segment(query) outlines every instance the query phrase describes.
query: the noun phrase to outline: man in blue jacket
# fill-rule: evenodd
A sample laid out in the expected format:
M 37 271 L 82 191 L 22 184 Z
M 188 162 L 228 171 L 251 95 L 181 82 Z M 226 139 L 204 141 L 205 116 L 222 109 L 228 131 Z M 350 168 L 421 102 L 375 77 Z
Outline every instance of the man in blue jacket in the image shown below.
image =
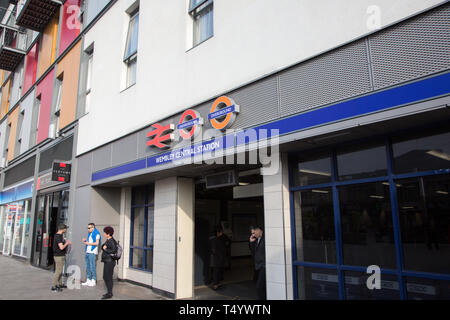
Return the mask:
M 87 286 L 92 286 L 90 287 L 96 286 L 96 282 L 97 278 L 96 268 L 98 252 L 98 247 L 101 242 L 101 236 L 99 232 L 95 227 L 95 223 L 90 223 L 88 226 L 88 238 L 83 238 L 83 242 L 86 246 L 86 251 L 85 258 L 86 266 L 87 278 L 86 282 L 82 283 L 82 285 Z

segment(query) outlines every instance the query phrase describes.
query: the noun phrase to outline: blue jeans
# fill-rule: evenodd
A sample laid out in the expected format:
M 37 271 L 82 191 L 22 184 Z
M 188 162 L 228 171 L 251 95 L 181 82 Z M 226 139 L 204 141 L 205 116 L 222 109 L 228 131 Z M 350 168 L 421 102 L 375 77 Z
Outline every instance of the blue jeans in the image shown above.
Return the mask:
M 96 280 L 97 280 L 96 273 L 96 269 L 97 255 L 90 253 L 86 253 L 85 258 L 86 265 L 87 279 Z

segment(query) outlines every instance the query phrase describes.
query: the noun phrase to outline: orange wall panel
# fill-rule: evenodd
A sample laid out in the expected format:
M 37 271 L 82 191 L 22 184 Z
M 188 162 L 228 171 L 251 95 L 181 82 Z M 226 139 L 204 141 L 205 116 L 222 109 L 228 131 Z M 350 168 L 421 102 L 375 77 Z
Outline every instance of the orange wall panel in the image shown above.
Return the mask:
M 10 88 L 11 80 L 7 81 L 5 85 L 2 89 L 1 107 L 0 112 L 0 119 L 4 119 L 2 118 L 8 113 L 9 103 L 9 98 Z
M 21 108 L 17 108 L 9 115 L 8 120 L 8 125 L 11 124 L 11 126 L 8 144 L 8 155 L 7 160 L 10 161 L 14 159 L 14 153 L 16 138 L 17 124 L 18 120 L 19 110 Z
M 76 112 L 78 92 L 79 69 L 80 65 L 81 49 L 81 41 L 79 41 L 61 61 L 57 64 L 57 79 L 63 74 L 63 80 L 62 95 L 60 117 L 60 127 L 61 129 L 73 122 L 76 118 Z

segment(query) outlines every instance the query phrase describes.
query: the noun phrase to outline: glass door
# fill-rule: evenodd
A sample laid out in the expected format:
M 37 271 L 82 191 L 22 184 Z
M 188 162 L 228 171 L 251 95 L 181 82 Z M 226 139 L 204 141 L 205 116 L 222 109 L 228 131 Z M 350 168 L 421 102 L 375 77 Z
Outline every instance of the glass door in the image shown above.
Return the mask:
M 14 229 L 12 247 L 12 254 L 17 256 L 21 256 L 22 250 L 22 240 L 24 221 L 24 203 L 22 202 L 21 202 L 13 204 L 16 210 L 15 216 Z
M 6 222 L 4 239 L 3 248 L 3 254 L 6 255 L 10 255 L 11 253 L 11 247 L 13 235 L 13 231 L 15 218 L 15 213 L 16 209 L 14 205 L 8 204 L 10 205 L 6 205 Z
M 28 242 L 29 236 L 29 215 L 30 205 L 31 201 L 27 200 L 27 201 L 16 203 L 16 213 L 14 227 L 14 234 L 12 248 L 13 246 L 13 255 L 25 257 L 27 253 L 26 247 Z
M 45 204 L 45 196 L 39 196 L 37 199 L 36 217 L 35 224 L 34 240 L 33 263 L 34 265 L 39 266 L 41 265 L 41 258 L 44 239 L 44 234 L 46 233 Z
M 6 213 L 5 215 L 6 210 L 6 206 L 1 206 L 0 209 L 0 248 L 2 251 L 3 247 L 4 240 L 6 221 Z
M 42 248 L 40 261 L 39 266 L 45 268 L 47 268 L 53 264 L 53 256 L 51 248 L 52 243 L 50 221 L 50 208 L 52 199 L 51 195 L 45 195 L 44 198 L 44 204 L 43 217 L 44 221 L 42 237 Z

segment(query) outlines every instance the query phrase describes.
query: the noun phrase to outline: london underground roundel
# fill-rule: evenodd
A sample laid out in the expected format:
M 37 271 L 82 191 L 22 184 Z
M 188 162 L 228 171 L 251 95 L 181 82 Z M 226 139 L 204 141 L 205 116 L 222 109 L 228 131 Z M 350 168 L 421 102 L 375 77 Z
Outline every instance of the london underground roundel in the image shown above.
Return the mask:
M 193 138 L 197 136 L 202 131 L 200 130 L 203 125 L 203 119 L 197 111 L 190 109 L 184 112 L 177 126 L 180 135 L 184 140 L 188 140 Z
M 213 127 L 214 128 L 219 130 L 223 130 L 227 129 L 235 122 L 236 116 L 239 112 L 239 106 L 235 104 L 235 102 L 230 98 L 226 96 L 222 96 L 216 99 L 212 107 L 208 116 L 208 119 Z

